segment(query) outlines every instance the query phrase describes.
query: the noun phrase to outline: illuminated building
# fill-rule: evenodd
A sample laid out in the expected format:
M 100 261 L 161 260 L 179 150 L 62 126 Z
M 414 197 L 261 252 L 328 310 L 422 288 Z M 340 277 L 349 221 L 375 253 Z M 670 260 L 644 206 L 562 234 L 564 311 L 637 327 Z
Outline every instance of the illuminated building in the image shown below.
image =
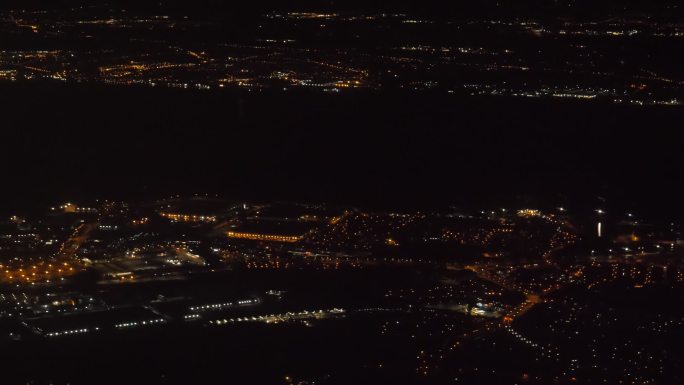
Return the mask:
M 80 207 L 75 204 L 71 203 L 66 203 L 57 207 L 52 207 L 51 210 L 54 211 L 60 211 L 64 213 L 96 213 L 98 209 L 90 207 Z
M 518 210 L 517 215 L 521 217 L 537 217 L 541 216 L 541 212 L 539 210 L 533 209 L 520 209 L 522 210 Z
M 252 233 L 240 232 L 229 231 L 226 233 L 229 238 L 244 239 L 262 241 L 281 242 L 294 243 L 299 241 L 303 238 L 301 236 L 281 235 L 267 234 Z
M 174 222 L 203 222 L 212 223 L 217 221 L 216 216 L 204 215 L 185 214 L 175 213 L 167 213 L 161 212 L 159 215 L 170 220 Z

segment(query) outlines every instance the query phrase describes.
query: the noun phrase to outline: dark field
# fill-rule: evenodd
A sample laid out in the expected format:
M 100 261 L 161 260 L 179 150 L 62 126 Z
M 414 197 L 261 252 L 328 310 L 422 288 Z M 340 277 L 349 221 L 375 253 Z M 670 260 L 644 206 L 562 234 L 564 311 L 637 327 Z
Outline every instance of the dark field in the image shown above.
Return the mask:
M 540 199 L 576 201 L 603 194 L 630 208 L 638 201 L 641 209 L 667 216 L 680 216 L 682 162 L 677 159 L 678 137 L 684 109 L 676 107 L 633 107 L 591 103 L 495 98 L 453 98 L 425 93 L 419 95 L 364 92 L 330 95 L 314 93 L 179 92 L 144 88 L 96 88 L 25 85 L 3 85 L 0 100 L 3 117 L 0 158 L 5 165 L 3 197 L 5 209 L 38 201 L 49 203 L 69 198 L 96 197 L 115 199 L 156 197 L 160 194 L 216 191 L 237 199 L 309 200 L 366 206 L 396 206 L 427 207 Z

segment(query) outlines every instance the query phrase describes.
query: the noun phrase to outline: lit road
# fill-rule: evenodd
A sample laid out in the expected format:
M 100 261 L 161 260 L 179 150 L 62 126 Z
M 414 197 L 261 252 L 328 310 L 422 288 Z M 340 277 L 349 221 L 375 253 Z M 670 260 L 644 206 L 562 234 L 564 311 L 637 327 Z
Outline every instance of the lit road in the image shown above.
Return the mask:
M 466 268 L 476 273 L 479 278 L 491 282 L 500 286 L 507 290 L 521 292 L 525 294 L 526 298 L 524 302 L 514 308 L 503 317 L 502 324 L 509 324 L 533 308 L 538 304 L 543 302 L 542 298 L 540 294 L 532 293 L 525 289 L 510 283 L 494 274 L 491 274 L 486 268 L 477 266 L 466 266 Z
M 58 258 L 68 260 L 74 258 L 78 250 L 89 237 L 92 231 L 98 227 L 99 223 L 96 222 L 92 223 L 84 223 L 78 226 L 71 235 L 62 245 L 57 253 Z

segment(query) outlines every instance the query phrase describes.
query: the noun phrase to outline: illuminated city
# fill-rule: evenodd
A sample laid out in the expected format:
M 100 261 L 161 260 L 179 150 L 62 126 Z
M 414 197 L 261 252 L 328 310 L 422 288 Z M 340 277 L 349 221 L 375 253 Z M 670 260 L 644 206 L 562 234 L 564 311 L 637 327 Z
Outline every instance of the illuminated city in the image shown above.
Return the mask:
M 635 14 L 622 9 L 601 19 L 514 15 L 445 18 L 435 16 L 418 18 L 407 13 L 327 12 L 267 12 L 236 19 L 229 14 L 224 21 L 208 15 L 164 14 L 164 8 L 142 11 L 95 4 L 66 10 L 10 9 L 0 13 L 0 35 L 14 42 L 0 47 L 0 81 L 11 82 L 37 81 L 159 87 L 201 90 L 238 89 L 253 91 L 277 90 L 282 92 L 312 89 L 321 92 L 342 92 L 392 89 L 405 92 L 433 92 L 454 95 L 571 99 L 637 105 L 682 105 L 682 63 L 670 55 L 684 41 L 684 24 L 666 12 Z
M 0 324 L 1 385 L 200 385 L 249 384 L 290 385 L 672 385 L 684 383 L 684 193 L 681 131 L 684 120 L 684 63 L 678 54 L 684 41 L 684 9 L 677 1 L 489 0 L 474 3 L 400 0 L 392 4 L 354 0 L 255 1 L 242 4 L 218 0 L 8 0 L 0 5 Z
M 3 290 L 0 299 L 2 324 L 10 330 L 6 343 L 42 346 L 46 338 L 58 345 L 91 337 L 94 341 L 129 340 L 125 333 L 177 334 L 192 340 L 217 327 L 229 333 L 272 334 L 260 328 L 278 327 L 278 333 L 325 333 L 325 329 L 354 327 L 365 338 L 397 348 L 391 358 L 377 350 L 346 359 L 365 362 L 357 374 L 380 380 L 403 373 L 417 383 L 489 381 L 561 382 L 658 383 L 665 378 L 678 378 L 668 369 L 678 361 L 661 350 L 661 343 L 684 327 L 684 319 L 675 306 L 665 314 L 649 304 L 649 296 L 676 295 L 684 286 L 681 227 L 667 223 L 643 223 L 635 214 L 589 210 L 575 213 L 572 209 L 515 207 L 470 211 L 446 209 L 423 212 L 369 212 L 354 208 L 315 204 L 234 202 L 208 193 L 186 197 L 177 196 L 148 202 L 90 201 L 85 211 L 80 204 L 63 204 L 32 217 L 12 216 L 2 222 Z M 316 381 L 319 371 L 300 367 L 281 373 L 301 382 Z M 617 291 L 630 295 L 633 306 L 610 296 Z M 600 237 L 593 231 L 596 220 L 604 221 L 607 229 Z M 508 363 L 500 367 L 489 355 L 498 354 Z M 338 363 L 320 364 L 334 374 Z M 181 220 L 166 210 L 182 210 Z M 231 230 L 250 227 L 250 234 Z M 629 364 L 643 359 L 644 367 Z M 643 339 L 662 342 L 644 344 Z

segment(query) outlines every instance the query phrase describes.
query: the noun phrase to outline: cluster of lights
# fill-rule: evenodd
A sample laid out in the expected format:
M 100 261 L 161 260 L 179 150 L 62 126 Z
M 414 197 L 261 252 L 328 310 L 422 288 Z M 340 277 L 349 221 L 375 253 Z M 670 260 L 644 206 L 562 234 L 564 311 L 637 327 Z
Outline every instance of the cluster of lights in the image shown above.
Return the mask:
M 279 314 L 263 315 L 259 316 L 243 317 L 227 319 L 222 319 L 209 321 L 210 324 L 219 325 L 225 325 L 230 323 L 247 322 L 263 322 L 269 324 L 297 320 L 312 319 L 310 318 L 321 319 L 333 315 L 340 315 L 345 313 L 345 310 L 341 308 L 334 308 L 329 310 L 303 311 L 295 313 L 296 312 L 290 312 Z
M 312 234 L 307 239 L 310 243 L 332 249 L 343 247 L 361 250 L 370 250 L 374 245 L 387 244 L 387 239 L 395 239 L 393 234 L 425 218 L 422 213 L 406 214 L 380 214 L 357 212 L 353 212 L 331 219 L 329 225 Z
M 226 235 L 230 238 L 263 241 L 283 242 L 290 243 L 295 243 L 301 240 L 303 238 L 300 236 L 270 235 L 266 234 L 250 233 L 238 232 L 229 231 Z
M 189 214 L 166 213 L 162 212 L 159 215 L 170 220 L 174 222 L 201 222 L 212 223 L 217 221 L 217 216 L 209 216 Z
M 121 323 L 114 325 L 117 329 L 131 328 L 141 326 L 152 325 L 162 323 L 164 323 L 166 319 L 160 318 L 159 319 L 155 319 L 142 321 L 136 321 Z
M 249 299 L 247 300 L 241 300 L 234 303 L 230 302 L 214 304 L 202 305 L 203 306 L 190 307 L 190 311 L 208 311 L 220 309 L 235 306 L 255 304 L 260 301 L 256 299 Z
M 533 209 L 522 209 L 517 211 L 517 215 L 521 217 L 539 217 L 543 214 L 539 211 L 541 210 Z
M 63 279 L 63 277 L 74 273 L 74 268 L 65 262 L 61 264 L 55 264 L 55 265 L 41 261 L 29 267 L 23 266 L 24 265 L 13 267 L 0 264 L 0 269 L 4 269 L 4 275 L 0 273 L 0 282 L 4 281 L 8 281 L 11 283 L 21 283 L 34 284 L 38 282 L 44 282 L 49 283 L 51 279 Z
M 147 217 L 142 217 L 144 218 L 136 219 L 132 220 L 131 223 L 134 226 L 142 225 L 147 223 L 149 222 L 149 218 Z
M 52 332 L 48 333 L 45 334 L 46 337 L 57 337 L 62 336 L 75 335 L 82 334 L 90 332 L 94 330 L 96 331 L 100 328 L 96 327 L 93 329 L 86 328 L 78 329 L 74 329 L 56 332 Z

